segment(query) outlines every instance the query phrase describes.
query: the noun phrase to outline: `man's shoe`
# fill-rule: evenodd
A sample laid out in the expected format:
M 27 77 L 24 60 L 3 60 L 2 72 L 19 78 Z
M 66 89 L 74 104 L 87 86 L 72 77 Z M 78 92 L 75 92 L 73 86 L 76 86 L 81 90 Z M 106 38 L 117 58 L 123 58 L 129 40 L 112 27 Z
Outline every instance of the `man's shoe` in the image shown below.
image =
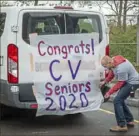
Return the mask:
M 135 125 L 135 123 L 133 122 L 128 122 L 127 125 L 129 127 L 134 127 Z
M 127 126 L 122 127 L 118 126 L 117 126 L 110 128 L 110 131 L 115 132 L 124 132 L 128 131 L 128 130 Z

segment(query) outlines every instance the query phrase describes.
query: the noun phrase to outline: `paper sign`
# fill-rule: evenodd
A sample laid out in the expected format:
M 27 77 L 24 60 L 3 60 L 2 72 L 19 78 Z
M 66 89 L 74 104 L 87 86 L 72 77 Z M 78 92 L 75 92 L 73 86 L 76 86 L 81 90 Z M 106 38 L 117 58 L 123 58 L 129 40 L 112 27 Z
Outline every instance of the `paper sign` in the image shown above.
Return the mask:
M 100 76 L 100 72 L 99 68 L 100 66 L 99 59 L 99 54 L 97 53 L 99 41 L 98 34 L 94 33 L 95 34 L 65 35 L 60 35 L 36 36 L 36 39 L 31 38 L 30 59 L 30 69 L 32 77 L 34 84 L 32 88 L 36 99 L 38 104 L 38 107 L 36 116 L 49 115 L 57 115 L 74 114 L 74 113 L 98 110 L 103 100 L 103 97 L 100 90 L 99 86 Z

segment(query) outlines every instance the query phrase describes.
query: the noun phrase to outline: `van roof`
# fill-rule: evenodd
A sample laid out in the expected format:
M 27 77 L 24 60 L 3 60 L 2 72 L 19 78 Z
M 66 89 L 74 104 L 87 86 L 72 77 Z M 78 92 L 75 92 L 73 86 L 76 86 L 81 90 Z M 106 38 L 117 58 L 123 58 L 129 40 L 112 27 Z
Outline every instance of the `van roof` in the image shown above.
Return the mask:
M 1 7 L 1 11 L 0 12 L 12 11 L 19 12 L 21 10 L 28 9 L 32 10 L 32 9 L 36 10 L 35 9 L 41 10 L 45 9 L 44 10 L 48 9 L 49 10 L 55 10 L 53 9 L 58 10 L 60 10 L 58 9 L 56 9 L 54 5 L 53 7 L 47 6 L 20 6 L 22 7 L 14 6 L 8 6 L 6 7 Z M 74 8 L 72 9 L 69 10 L 78 11 L 91 12 L 92 12 L 100 14 L 103 14 L 101 12 L 95 11 L 91 9 L 79 8 Z M 59 9 L 61 10 L 68 10 L 70 9 Z

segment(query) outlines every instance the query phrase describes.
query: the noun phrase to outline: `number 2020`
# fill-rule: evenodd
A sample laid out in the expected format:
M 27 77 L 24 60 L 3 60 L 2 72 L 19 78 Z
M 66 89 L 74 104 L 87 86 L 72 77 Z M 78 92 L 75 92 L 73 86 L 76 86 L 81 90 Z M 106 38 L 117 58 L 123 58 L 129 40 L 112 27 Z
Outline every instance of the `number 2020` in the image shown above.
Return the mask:
M 67 104 L 67 102 L 65 96 L 61 95 L 59 98 L 59 102 L 60 108 L 61 111 L 65 111 Z M 88 105 L 88 100 L 85 94 L 86 93 L 81 93 L 80 95 L 81 107 L 87 107 Z M 52 99 L 49 97 L 48 96 L 45 100 L 50 102 L 47 108 L 46 109 L 46 110 L 51 111 L 55 111 L 56 109 L 57 108 L 52 108 L 54 102 L 53 99 Z M 69 94 L 69 97 L 72 97 L 72 100 L 69 106 L 70 109 L 75 108 L 75 109 L 79 107 L 74 105 L 74 104 L 76 100 L 76 98 L 73 94 Z

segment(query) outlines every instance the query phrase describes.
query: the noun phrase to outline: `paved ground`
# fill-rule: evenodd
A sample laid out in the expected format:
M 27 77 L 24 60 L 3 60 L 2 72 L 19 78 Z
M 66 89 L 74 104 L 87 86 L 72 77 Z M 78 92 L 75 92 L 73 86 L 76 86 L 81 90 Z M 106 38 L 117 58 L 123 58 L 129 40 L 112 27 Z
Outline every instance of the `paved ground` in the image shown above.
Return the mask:
M 113 114 L 113 107 L 112 103 L 106 103 L 104 104 L 103 104 L 100 111 L 92 112 L 85 113 L 77 116 L 69 116 L 61 117 L 49 116 L 45 116 L 37 118 L 31 118 L 32 114 L 20 115 L 18 113 L 18 116 L 16 115 L 11 118 L 7 118 L 4 120 L 0 121 L 1 135 L 2 136 L 23 136 L 21 135 L 28 136 L 52 136 L 50 135 L 56 136 L 60 136 L 64 135 L 71 136 L 77 135 L 82 136 L 82 135 L 87 136 L 92 135 L 90 136 L 105 135 L 114 135 L 118 136 L 120 135 L 124 136 L 135 135 L 139 135 L 139 112 L 137 108 L 133 107 L 131 107 L 131 109 L 134 115 L 136 124 L 135 128 L 129 129 L 129 131 L 125 133 L 115 133 L 109 132 L 109 127 L 116 124 L 115 123 L 115 117 Z

